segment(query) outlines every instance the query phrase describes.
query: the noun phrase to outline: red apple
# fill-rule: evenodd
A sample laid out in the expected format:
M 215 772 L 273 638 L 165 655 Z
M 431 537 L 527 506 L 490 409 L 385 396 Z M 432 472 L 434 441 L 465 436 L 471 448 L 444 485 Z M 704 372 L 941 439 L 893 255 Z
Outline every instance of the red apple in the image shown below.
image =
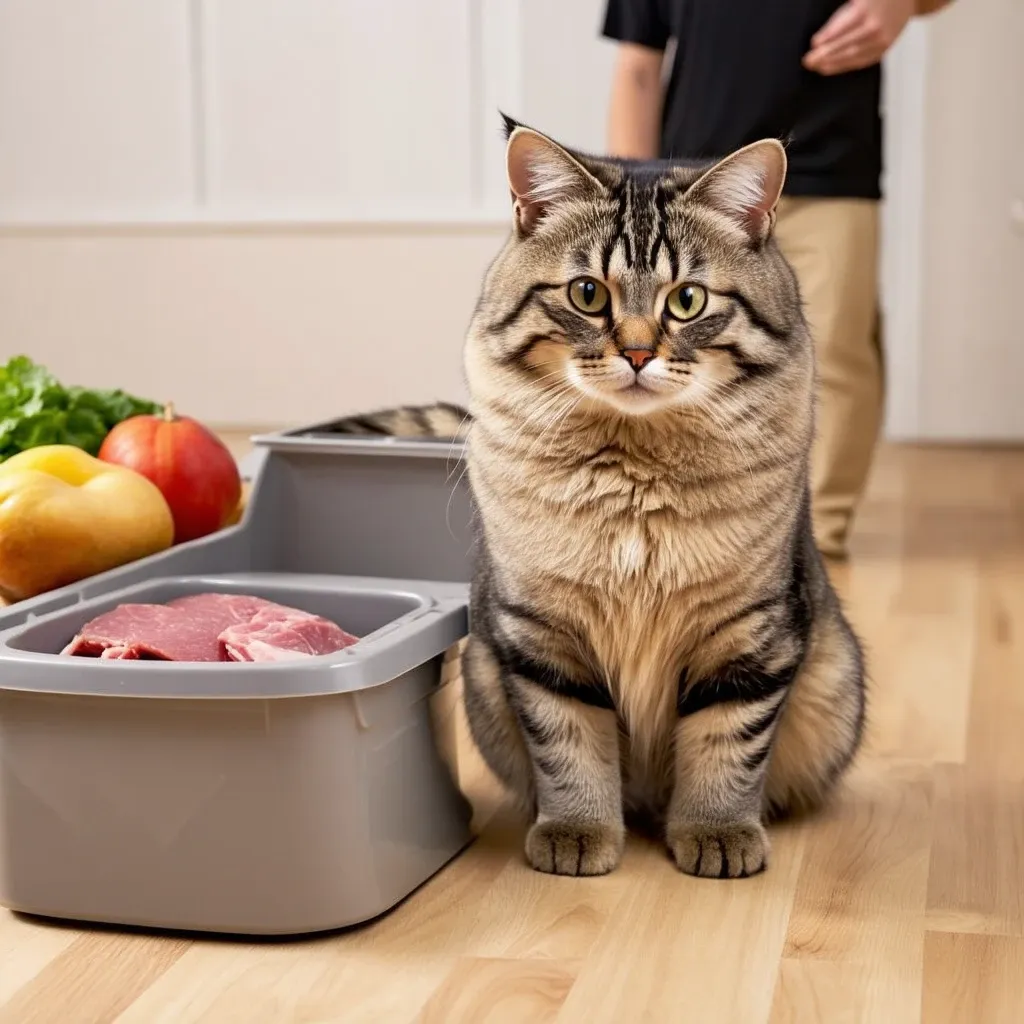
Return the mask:
M 238 507 L 241 495 L 241 481 L 236 462 L 225 445 L 211 432 L 196 420 L 176 415 L 171 404 L 165 408 L 163 416 L 141 415 L 122 421 L 109 432 L 103 442 L 98 455 L 101 460 L 127 467 L 145 476 L 159 488 L 171 510 L 175 526 L 175 543 L 192 540 L 212 533 L 227 526 Z

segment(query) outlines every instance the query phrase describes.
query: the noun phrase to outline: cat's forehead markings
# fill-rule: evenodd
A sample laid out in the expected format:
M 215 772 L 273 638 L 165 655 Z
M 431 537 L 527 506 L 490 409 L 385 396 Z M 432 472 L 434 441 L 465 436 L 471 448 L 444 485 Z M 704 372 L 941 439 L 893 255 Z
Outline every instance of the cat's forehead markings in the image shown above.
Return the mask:
M 621 257 L 628 267 L 632 266 L 632 253 L 631 246 L 625 242 L 626 216 L 628 204 L 628 178 L 625 178 L 612 189 L 609 197 L 612 205 L 611 225 L 603 246 L 601 256 L 601 264 L 602 276 L 607 279 L 610 275 L 612 259 L 621 252 Z
M 661 283 L 650 272 L 630 275 L 619 283 L 619 290 L 621 297 L 621 314 L 649 317 L 653 314 L 657 294 Z
M 624 174 L 609 186 L 607 202 L 592 226 L 598 230 L 597 237 L 579 241 L 568 254 L 567 278 L 591 273 L 613 283 L 628 279 L 650 277 L 660 282 L 677 280 L 681 269 L 689 268 L 692 272 L 705 262 L 698 254 L 685 251 L 688 247 L 681 248 L 671 223 L 670 205 L 680 192 L 677 182 L 656 176 L 635 176 Z
M 638 266 L 635 261 L 627 261 L 627 247 L 617 244 L 611 251 L 608 261 L 603 269 L 603 275 L 605 279 L 620 284 L 633 280 L 646 272 L 646 267 Z M 632 251 L 631 245 L 628 251 Z
M 639 266 L 650 265 L 649 254 L 652 250 L 652 243 L 658 228 L 656 222 L 656 206 L 654 200 L 655 191 L 652 184 L 631 180 L 629 192 L 631 199 L 628 213 L 627 230 L 631 233 L 636 253 L 636 261 Z
M 656 215 L 656 230 L 649 257 L 649 263 L 653 270 L 658 267 L 659 261 L 663 258 L 667 261 L 669 279 L 675 279 L 679 271 L 679 254 L 670 232 L 669 213 L 669 204 L 675 192 L 660 181 L 654 189 L 653 204 Z
M 614 261 L 619 272 L 632 271 L 642 272 L 645 268 L 654 269 L 649 255 L 652 251 L 652 240 L 657 232 L 653 191 L 650 185 L 626 175 L 611 189 L 609 197 L 611 205 L 610 227 L 602 251 L 601 259 L 602 273 L 607 279 L 610 275 Z
M 653 259 L 650 263 L 652 269 L 651 274 L 662 280 L 673 280 L 679 269 L 679 260 L 677 256 L 675 260 L 671 259 L 673 251 L 669 245 L 664 244 L 664 240 L 659 236 L 655 241 L 651 250 L 651 255 Z
M 581 268 L 589 271 L 594 265 L 594 256 L 595 246 L 589 242 L 575 248 L 570 255 L 573 268 Z

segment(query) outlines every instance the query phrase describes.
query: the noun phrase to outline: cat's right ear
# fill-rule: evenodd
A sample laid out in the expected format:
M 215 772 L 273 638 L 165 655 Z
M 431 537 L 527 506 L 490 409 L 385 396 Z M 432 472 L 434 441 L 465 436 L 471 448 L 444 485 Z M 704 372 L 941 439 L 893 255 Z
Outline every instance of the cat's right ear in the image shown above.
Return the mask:
M 604 190 L 599 181 L 568 152 L 552 140 L 537 132 L 506 119 L 508 134 L 506 157 L 508 179 L 512 197 L 517 230 L 523 236 L 531 234 L 549 213 L 560 204 L 572 199 L 598 195 Z

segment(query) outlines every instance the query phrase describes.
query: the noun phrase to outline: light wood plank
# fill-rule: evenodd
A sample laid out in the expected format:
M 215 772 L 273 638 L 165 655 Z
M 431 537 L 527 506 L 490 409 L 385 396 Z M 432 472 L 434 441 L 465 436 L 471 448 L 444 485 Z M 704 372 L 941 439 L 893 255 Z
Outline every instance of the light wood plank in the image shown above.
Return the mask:
M 70 945 L 79 934 L 72 929 L 39 924 L 23 917 L 18 917 L 0 908 L 0 1007 Z
M 787 959 L 781 962 L 771 1018 L 772 1024 L 858 1024 L 863 1019 L 864 997 L 869 981 L 867 969 L 863 965 L 822 960 Z
M 785 829 L 775 832 L 770 871 L 737 884 L 680 875 L 659 845 L 635 846 L 622 869 L 634 877 L 628 893 L 604 927 L 600 940 L 586 961 L 558 1020 L 568 1024 L 585 1019 L 592 1024 L 612 1024 L 640 1018 L 639 1007 L 651 1021 L 678 1020 L 683 1006 L 688 1019 L 728 1024 L 754 1024 L 767 1019 L 793 897 L 804 853 L 804 836 L 799 830 Z
M 841 801 L 809 830 L 807 849 L 791 915 L 784 956 L 790 959 L 833 962 L 861 968 L 846 981 L 850 987 L 859 976 L 857 996 L 861 1021 L 915 1021 L 919 999 L 922 931 L 921 922 L 925 906 L 931 826 L 931 772 L 924 765 L 891 763 L 861 767 L 854 774 Z
M 432 998 L 417 1019 L 418 1024 L 523 1024 L 549 1024 L 554 1021 L 575 979 L 576 964 L 569 962 L 550 960 L 482 959 L 462 959 Z
M 1024 936 L 1024 790 L 1015 783 L 995 783 L 960 766 L 940 766 L 936 768 L 936 809 L 928 897 L 928 927 L 937 930 Z
M 1017 1024 L 1024 1019 L 1024 939 L 977 935 L 927 934 L 925 944 L 925 967 L 922 1024 L 962 1024 L 975 1021 L 981 1024 Z
M 97 931 L 80 935 L 60 952 L 50 963 L 0 1007 L 0 1024 L 51 1024 L 56 1021 L 109 1022 L 139 997 L 185 953 L 191 943 L 187 940 L 145 935 L 121 935 L 111 932 Z
M 870 725 L 866 751 L 877 756 L 961 762 L 965 756 L 972 662 L 975 655 L 974 630 L 963 626 L 973 618 L 978 588 L 975 559 L 935 557 L 916 559 L 907 564 L 888 559 L 868 559 L 850 566 L 846 574 L 844 590 L 851 617 L 867 643 Z

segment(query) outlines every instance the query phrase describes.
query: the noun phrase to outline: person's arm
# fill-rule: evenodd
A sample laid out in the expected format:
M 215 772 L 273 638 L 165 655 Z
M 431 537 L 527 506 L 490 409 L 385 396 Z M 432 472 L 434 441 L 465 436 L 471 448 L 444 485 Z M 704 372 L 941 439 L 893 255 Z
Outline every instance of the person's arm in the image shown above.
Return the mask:
M 833 75 L 868 67 L 880 62 L 887 50 L 893 45 L 911 17 L 931 14 L 946 6 L 952 0 L 847 0 L 812 38 L 811 48 L 804 58 L 804 67 L 824 75 Z
M 657 157 L 660 151 L 663 92 L 661 74 L 664 52 L 670 37 L 670 28 L 663 18 L 661 0 L 607 0 L 602 35 L 619 44 L 612 85 L 608 123 L 608 144 L 611 155 L 625 158 L 650 159 Z
M 632 43 L 620 44 L 613 74 L 608 121 L 608 146 L 610 155 L 627 158 L 652 159 L 658 157 L 660 146 L 663 87 L 661 74 L 664 52 Z

